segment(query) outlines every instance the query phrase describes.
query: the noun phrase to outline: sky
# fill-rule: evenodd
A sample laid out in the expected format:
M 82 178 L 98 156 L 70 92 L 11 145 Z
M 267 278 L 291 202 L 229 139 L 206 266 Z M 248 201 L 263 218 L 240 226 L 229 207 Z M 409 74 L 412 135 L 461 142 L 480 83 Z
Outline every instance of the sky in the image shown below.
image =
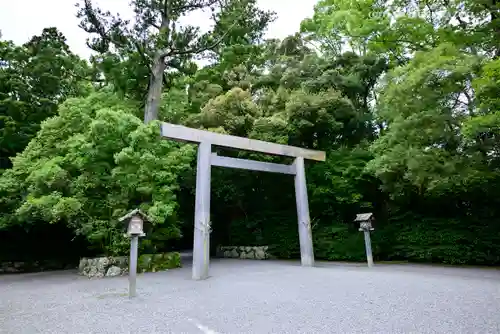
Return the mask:
M 0 29 L 2 33 L 2 39 L 11 40 L 18 44 L 26 42 L 34 35 L 41 33 L 43 28 L 56 26 L 66 37 L 68 44 L 73 52 L 88 59 L 90 52 L 85 45 L 87 34 L 78 27 L 79 21 L 75 16 L 76 10 L 75 4 L 78 0 L 23 0 L 0 0 Z M 282 38 L 294 33 L 299 30 L 300 23 L 304 18 L 312 16 L 314 6 L 317 0 L 258 0 L 259 7 L 277 12 L 277 20 L 270 25 L 266 37 L 273 38 Z M 129 6 L 130 0 L 93 0 L 100 8 L 116 13 L 120 13 L 121 17 L 127 18 L 132 16 L 132 12 Z M 209 29 L 210 23 L 208 16 L 201 13 L 195 13 L 185 18 L 189 21 L 194 22 L 203 29 Z

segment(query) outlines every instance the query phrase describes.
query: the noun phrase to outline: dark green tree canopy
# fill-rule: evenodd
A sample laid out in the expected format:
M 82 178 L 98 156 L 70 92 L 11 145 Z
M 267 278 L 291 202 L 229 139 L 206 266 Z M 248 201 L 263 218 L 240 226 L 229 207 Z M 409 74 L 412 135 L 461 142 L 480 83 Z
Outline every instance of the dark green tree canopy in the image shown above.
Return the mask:
M 9 41 L 0 40 L 0 169 L 11 166 L 9 158 L 22 151 L 27 144 L 36 134 L 40 127 L 40 123 L 45 119 L 56 114 L 58 104 L 72 96 L 78 96 L 86 94 L 91 86 L 87 64 L 71 52 L 67 46 L 65 37 L 55 28 L 46 28 L 40 36 L 35 36 L 25 44 L 18 46 Z

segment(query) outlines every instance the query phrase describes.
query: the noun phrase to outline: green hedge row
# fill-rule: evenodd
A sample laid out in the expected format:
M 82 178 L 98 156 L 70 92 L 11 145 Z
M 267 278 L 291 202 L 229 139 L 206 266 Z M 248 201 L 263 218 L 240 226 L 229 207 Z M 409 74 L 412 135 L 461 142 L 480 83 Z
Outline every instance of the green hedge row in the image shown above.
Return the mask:
M 378 261 L 401 261 L 452 264 L 489 265 L 500 265 L 500 224 L 496 221 L 463 221 L 454 219 L 424 218 L 410 217 L 401 217 L 376 225 L 372 235 L 372 243 L 374 258 Z M 274 219 L 269 216 L 267 220 L 239 221 L 229 224 L 232 245 L 269 245 L 271 254 L 280 258 L 300 258 L 300 251 L 296 219 Z M 336 261 L 366 261 L 364 245 L 363 233 L 359 232 L 356 226 L 339 223 L 318 225 L 313 222 L 313 232 L 315 255 L 317 259 Z

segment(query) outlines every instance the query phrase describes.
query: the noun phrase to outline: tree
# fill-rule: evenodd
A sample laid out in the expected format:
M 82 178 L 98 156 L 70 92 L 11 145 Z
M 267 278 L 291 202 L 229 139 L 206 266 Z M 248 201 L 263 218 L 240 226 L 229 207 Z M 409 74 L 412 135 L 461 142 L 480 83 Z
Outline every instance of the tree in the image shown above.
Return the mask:
M 87 64 L 71 52 L 67 46 L 65 37 L 55 28 L 46 28 L 40 36 L 35 36 L 28 42 L 19 47 L 8 41 L 0 41 L 0 168 L 6 168 L 11 166 L 9 158 L 22 151 L 39 130 L 41 121 L 57 113 L 57 105 L 69 97 L 84 95 L 91 89 L 90 80 Z
M 359 206 L 370 207 L 365 196 L 366 190 L 373 181 L 362 173 L 371 156 L 363 142 L 372 136 L 371 111 L 369 104 L 372 98 L 371 93 L 378 78 L 385 70 L 387 62 L 371 57 L 360 57 L 352 53 L 336 56 L 319 56 L 309 49 L 297 34 L 281 41 L 272 40 L 262 44 L 261 59 L 250 54 L 244 61 L 224 68 L 224 72 L 217 72 L 219 63 L 197 73 L 198 84 L 204 83 L 200 90 L 204 95 L 193 90 L 193 96 L 204 98 L 200 113 L 194 113 L 186 120 L 189 126 L 213 129 L 234 135 L 327 151 L 328 162 L 308 168 L 311 205 L 315 221 L 315 232 L 350 216 Z M 295 212 L 291 209 L 293 204 L 293 183 L 289 177 L 237 171 L 213 169 L 213 206 L 214 238 L 217 242 L 274 244 L 274 252 L 282 256 L 293 256 L 298 250 Z M 284 163 L 291 163 L 287 159 L 246 152 L 232 152 L 228 150 L 220 153 L 245 158 Z M 215 84 L 220 92 L 208 89 L 215 96 L 207 97 L 207 88 Z M 225 65 L 230 65 L 229 59 L 221 58 Z M 348 172 L 342 170 L 351 165 Z
M 77 16 L 82 19 L 81 27 L 93 36 L 88 43 L 89 47 L 99 53 L 97 61 L 110 69 L 110 64 L 117 64 L 121 59 L 129 63 L 138 75 L 134 84 L 141 90 L 148 90 L 145 98 L 144 121 L 147 123 L 158 118 L 161 96 L 165 84 L 169 87 L 172 77 L 180 73 L 192 74 L 197 68 L 193 63 L 193 57 L 218 48 L 224 43 L 231 43 L 245 37 L 255 38 L 256 29 L 252 26 L 248 27 L 249 20 L 256 19 L 258 25 L 265 27 L 271 18 L 271 14 L 255 9 L 255 0 L 184 0 L 180 1 L 168 0 L 133 0 L 132 5 L 136 16 L 132 26 L 125 20 L 93 7 L 91 0 L 85 0 Z M 200 33 L 200 28 L 190 25 L 182 26 L 179 20 L 193 11 L 209 9 L 213 12 L 211 17 L 215 22 L 215 33 Z M 232 38 L 233 29 L 239 37 Z M 130 70 L 125 77 L 129 80 Z M 239 30 L 235 30 L 240 23 Z
M 302 22 L 301 29 L 310 40 L 318 42 L 324 50 L 337 53 L 347 49 L 362 54 L 372 52 L 385 55 L 398 63 L 404 63 L 410 60 L 412 55 L 418 51 L 427 51 L 443 43 L 452 43 L 462 49 L 475 54 L 487 53 L 498 58 L 500 50 L 497 37 L 500 32 L 499 23 L 498 4 L 496 0 L 481 1 L 465 0 L 420 0 L 416 1 L 402 0 L 393 1 L 385 0 L 320 0 L 316 6 L 314 16 Z
M 145 125 L 134 115 L 137 105 L 132 101 L 124 101 L 111 93 L 101 92 L 85 98 L 69 99 L 60 106 L 58 115 L 43 122 L 41 129 L 36 138 L 32 140 L 24 152 L 13 159 L 13 167 L 5 172 L 0 179 L 0 206 L 4 213 L 0 222 L 0 228 L 7 228 L 20 224 L 27 230 L 34 224 L 53 223 L 66 224 L 78 235 L 84 235 L 94 248 L 107 254 L 124 253 L 127 244 L 117 219 L 132 208 L 139 207 L 151 218 L 155 228 L 152 237 L 161 240 L 152 246 L 161 247 L 165 241 L 180 238 L 180 223 L 176 218 L 177 205 L 175 195 L 178 173 L 189 169 L 194 156 L 194 147 L 169 141 L 159 141 L 159 126 L 155 122 Z
M 461 125 L 473 107 L 468 105 L 463 95 L 471 84 L 471 80 L 479 65 L 479 58 L 462 53 L 450 45 L 444 45 L 429 52 L 418 53 L 408 65 L 394 70 L 387 79 L 388 83 L 380 99 L 378 109 L 386 127 L 382 135 L 373 145 L 375 159 L 370 162 L 370 169 L 387 185 L 395 186 L 398 190 L 404 190 L 408 184 L 414 187 L 420 195 L 443 182 L 450 186 L 447 182 L 453 180 L 458 181 L 457 176 L 466 174 L 469 170 L 466 157 L 462 155 L 463 146 L 461 136 Z M 400 193 L 391 189 L 394 194 Z M 411 95 L 411 102 L 407 99 Z

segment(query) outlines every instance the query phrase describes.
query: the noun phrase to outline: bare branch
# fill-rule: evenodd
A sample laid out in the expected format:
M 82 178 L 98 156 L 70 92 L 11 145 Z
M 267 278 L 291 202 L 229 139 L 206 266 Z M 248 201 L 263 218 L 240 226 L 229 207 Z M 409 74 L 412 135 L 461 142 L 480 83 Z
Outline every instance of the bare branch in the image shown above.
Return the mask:
M 134 41 L 134 45 L 137 51 L 141 57 L 148 68 L 149 72 L 151 72 L 151 68 L 150 61 L 147 57 L 143 47 L 136 41 Z
M 429 12 L 429 15 L 431 23 L 434 26 L 435 25 L 434 12 L 432 8 L 430 3 L 427 1 L 426 0 L 425 4 Z
M 193 4 L 193 3 L 180 6 L 172 8 L 173 12 L 178 12 L 193 11 L 199 9 L 203 9 L 203 8 L 215 5 L 220 0 L 211 0 L 207 2 L 201 2 L 197 4 Z
M 153 27 L 159 30 L 161 30 L 161 27 L 157 24 L 153 22 L 148 23 Z
M 164 50 L 160 52 L 161 57 L 169 57 L 174 55 L 178 55 L 197 54 L 205 51 L 214 49 L 215 48 L 222 43 L 224 39 L 232 30 L 236 25 L 238 21 L 239 20 L 235 20 L 225 33 L 212 44 L 208 46 L 205 47 L 193 48 L 186 50 L 180 51 L 182 50 L 174 50 L 176 49 L 168 50 Z

